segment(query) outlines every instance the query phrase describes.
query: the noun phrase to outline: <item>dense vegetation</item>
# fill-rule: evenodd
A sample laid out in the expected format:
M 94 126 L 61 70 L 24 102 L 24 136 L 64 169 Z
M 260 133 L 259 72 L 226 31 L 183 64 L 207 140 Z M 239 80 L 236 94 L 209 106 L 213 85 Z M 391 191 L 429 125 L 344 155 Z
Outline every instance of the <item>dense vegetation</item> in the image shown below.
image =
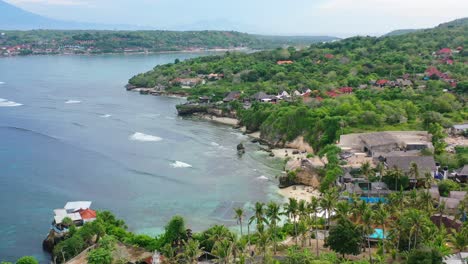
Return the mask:
M 4 46 L 8 47 L 20 45 L 24 46 L 22 54 L 35 51 L 40 52 L 60 52 L 63 50 L 71 50 L 76 53 L 84 52 L 101 53 L 131 51 L 146 51 L 150 52 L 171 51 L 177 51 L 191 49 L 238 48 L 242 47 L 254 49 L 265 49 L 274 48 L 286 45 L 308 45 L 312 43 L 337 39 L 332 37 L 299 37 L 293 38 L 253 35 L 244 33 L 229 31 L 189 31 L 185 32 L 173 31 L 71 31 L 49 30 L 35 30 L 31 31 L 3 31 L 4 34 L 0 36 L 0 47 Z
M 283 205 L 272 202 L 265 204 L 257 202 L 253 208 L 236 208 L 235 212 L 239 233 L 233 231 L 222 225 L 216 225 L 199 233 L 192 233 L 181 216 L 174 216 L 167 225 L 163 234 L 156 237 L 135 234 L 128 231 L 123 221 L 116 219 L 110 212 L 99 212 L 97 220 L 78 228 L 71 226 L 71 230 L 66 239 L 58 244 L 54 250 L 54 258 L 58 263 L 62 263 L 76 255 L 89 246 L 95 245 L 87 254 L 88 263 L 128 263 L 126 259 L 119 254 L 116 243 L 143 248 L 150 252 L 159 251 L 164 257 L 162 263 L 196 263 L 200 259 L 208 259 L 218 263 L 264 263 L 305 264 L 320 263 L 324 264 L 353 263 L 442 263 L 442 257 L 462 251 L 468 246 L 468 222 L 457 228 L 452 229 L 441 224 L 441 220 L 430 218 L 435 213 L 453 214 L 457 217 L 466 215 L 468 208 L 468 197 L 463 201 L 456 212 L 449 212 L 443 204 L 435 204 L 426 188 L 417 189 L 407 192 L 393 192 L 387 199 L 387 203 L 369 204 L 355 196 L 348 200 L 341 200 L 336 188 L 330 188 L 319 198 L 314 197 L 309 201 L 291 199 Z M 376 240 L 369 237 L 375 232 L 375 228 L 380 228 L 385 236 Z M 455 183 L 455 190 L 467 189 Z M 331 217 L 326 217 L 330 212 L 335 212 Z M 20 263 L 36 263 L 34 262 L 16 262 Z
M 260 91 L 275 95 L 282 91 L 286 91 L 290 94 L 297 90 L 311 89 L 310 95 L 276 104 L 255 103 L 248 109 L 243 109 L 241 104 L 235 103 L 231 106 L 238 111 L 238 116 L 250 131 L 260 130 L 264 138 L 274 143 L 287 141 L 303 134 L 314 148 L 318 149 L 336 141 L 340 134 L 359 131 L 429 129 L 436 123 L 445 127 L 468 120 L 466 97 L 468 89 L 468 51 L 461 48 L 468 47 L 468 18 L 453 25 L 446 25 L 403 35 L 378 38 L 370 37 L 356 37 L 340 41 L 313 45 L 309 48 L 298 50 L 294 48 L 279 49 L 248 54 L 228 52 L 223 56 L 214 56 L 198 58 L 178 63 L 156 66 L 152 71 L 134 76 L 129 80 L 130 84 L 139 87 L 165 86 L 167 91 L 183 91 L 190 94 L 195 101 L 199 96 L 210 96 L 214 102 L 220 100 L 230 91 L 238 91 L 242 93 L 240 101 Z M 175 83 L 170 81 L 176 78 L 185 78 L 201 76 L 212 73 L 224 74 L 224 78 L 197 85 L 191 89 L 182 89 Z M 373 83 L 380 79 L 394 81 L 398 78 L 403 78 L 411 81 L 411 85 L 403 87 L 389 87 Z M 425 71 L 431 66 L 436 67 L 440 72 L 447 73 L 448 77 L 440 78 Z M 435 53 L 446 47 L 456 51 L 447 58 L 443 58 Z M 340 93 L 339 87 L 353 87 L 353 93 Z M 293 64 L 281 65 L 276 63 L 280 60 L 291 60 Z

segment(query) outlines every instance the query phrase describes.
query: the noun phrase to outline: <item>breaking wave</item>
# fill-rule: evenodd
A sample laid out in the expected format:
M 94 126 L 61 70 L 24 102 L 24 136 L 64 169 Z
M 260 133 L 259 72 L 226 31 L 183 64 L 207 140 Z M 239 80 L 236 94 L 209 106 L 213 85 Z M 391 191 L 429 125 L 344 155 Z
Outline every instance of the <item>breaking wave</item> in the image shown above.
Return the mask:
M 144 133 L 137 132 L 133 134 L 129 137 L 130 140 L 146 142 L 155 142 L 160 141 L 163 139 L 161 138 L 156 136 L 144 134 Z
M 104 114 L 99 117 L 105 118 L 108 118 L 112 116 L 109 114 Z
M 192 164 L 191 166 L 190 164 L 179 161 L 176 161 L 172 163 L 171 164 L 170 166 L 174 168 L 192 168 Z
M 266 181 L 270 179 L 269 178 L 265 176 L 262 175 L 262 176 L 255 178 L 258 180 Z
M 67 104 L 77 104 L 82 102 L 78 100 L 77 100 L 68 100 L 64 103 Z
M 5 82 L 1 82 L 0 80 L 0 85 L 5 84 Z
M 22 104 L 12 101 L 10 101 L 6 99 L 0 98 L 0 107 L 12 107 L 21 106 Z

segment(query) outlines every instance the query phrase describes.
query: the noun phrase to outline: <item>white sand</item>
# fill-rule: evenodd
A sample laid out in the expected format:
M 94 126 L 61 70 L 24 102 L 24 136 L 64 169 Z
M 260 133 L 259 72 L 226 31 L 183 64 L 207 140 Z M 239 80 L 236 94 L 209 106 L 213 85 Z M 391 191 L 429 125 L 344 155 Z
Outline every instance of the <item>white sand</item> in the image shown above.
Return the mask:
M 200 115 L 200 117 L 206 120 L 207 120 L 218 123 L 223 124 L 234 126 L 237 126 L 239 121 L 237 119 L 233 118 L 223 117 L 219 117 L 211 115 Z
M 279 194 L 287 199 L 292 198 L 294 198 L 298 200 L 304 200 L 309 202 L 310 201 L 312 197 L 318 197 L 320 196 L 320 192 L 312 187 L 303 185 L 294 185 L 296 186 L 292 186 L 285 188 L 277 190 Z M 293 189 L 296 188 L 296 190 Z
M 307 154 L 308 153 L 303 153 L 299 152 L 299 154 L 293 154 L 294 151 L 298 151 L 297 149 L 289 148 L 280 148 L 278 149 L 272 149 L 272 151 L 275 156 L 275 157 L 282 158 L 284 159 L 290 157 L 288 158 L 298 159 L 296 158 L 302 159 L 306 158 Z

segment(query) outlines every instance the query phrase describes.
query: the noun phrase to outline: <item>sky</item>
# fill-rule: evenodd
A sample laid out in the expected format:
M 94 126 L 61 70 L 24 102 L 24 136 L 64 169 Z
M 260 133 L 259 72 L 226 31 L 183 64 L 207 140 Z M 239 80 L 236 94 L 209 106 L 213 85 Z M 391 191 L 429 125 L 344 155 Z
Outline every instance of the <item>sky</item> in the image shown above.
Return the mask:
M 468 0 L 332 0 L 5 0 L 9 3 L 35 13 L 53 18 L 83 22 L 111 24 L 124 24 L 146 26 L 158 29 L 173 29 L 178 30 L 197 29 L 212 29 L 234 30 L 251 33 L 255 33 L 279 35 L 332 35 L 342 37 L 357 35 L 380 35 L 396 29 L 419 28 L 433 27 L 441 23 L 468 16 Z

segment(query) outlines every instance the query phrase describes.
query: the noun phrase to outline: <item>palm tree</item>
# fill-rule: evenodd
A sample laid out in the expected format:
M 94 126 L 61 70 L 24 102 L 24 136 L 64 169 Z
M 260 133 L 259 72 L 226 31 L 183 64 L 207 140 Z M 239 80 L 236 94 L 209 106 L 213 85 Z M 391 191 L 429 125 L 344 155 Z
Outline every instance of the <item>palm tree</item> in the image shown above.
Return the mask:
M 320 206 L 324 211 L 327 218 L 327 224 L 328 228 L 330 227 L 331 219 L 331 214 L 334 209 L 337 202 L 339 196 L 336 190 L 332 189 L 328 191 L 324 194 L 324 195 L 320 202 Z
M 259 229 L 263 227 L 264 223 L 266 223 L 265 212 L 263 203 L 257 202 L 255 205 L 254 210 L 254 214 L 250 219 L 249 223 L 252 223 L 254 220 L 256 223 L 257 229 Z
M 263 256 L 263 263 L 266 263 L 266 256 L 267 250 L 270 240 L 270 236 L 266 231 L 261 228 L 258 233 L 258 240 L 257 242 Z
M 468 226 L 464 225 L 466 226 L 459 232 L 456 232 L 450 236 L 450 240 L 453 245 L 458 252 L 457 252 L 461 260 L 462 258 L 461 253 L 468 245 Z
M 184 259 L 188 262 L 185 263 L 195 264 L 198 263 L 198 260 L 203 253 L 203 248 L 200 248 L 200 244 L 198 240 L 190 239 L 187 241 L 183 241 L 184 247 L 184 251 L 183 255 Z
M 284 212 L 288 217 L 290 221 L 292 219 L 294 225 L 295 239 L 296 245 L 298 244 L 297 237 L 297 222 L 298 206 L 298 202 L 297 200 L 293 198 L 289 198 L 289 202 L 284 205 Z
M 385 258 L 385 242 L 386 238 L 385 225 L 389 217 L 389 214 L 384 205 L 385 204 L 380 203 L 378 206 L 378 210 L 375 212 L 374 217 L 375 221 L 378 225 L 382 226 L 383 235 L 382 239 L 383 255 Z
M 367 161 L 362 164 L 360 169 L 362 174 L 363 175 L 364 175 L 367 180 L 368 184 L 368 189 L 367 191 L 369 195 L 370 189 L 370 185 L 369 176 L 370 176 L 372 171 L 370 163 Z
M 312 214 L 313 212 L 314 217 L 315 231 L 316 248 L 316 252 L 317 258 L 319 255 L 318 234 L 317 217 L 317 215 L 320 209 L 320 202 L 318 198 L 317 197 L 313 197 L 312 196 L 311 201 L 309 204 L 309 209 Z
M 277 224 L 280 220 L 280 214 L 281 214 L 280 210 L 280 206 L 274 202 L 270 202 L 267 206 L 266 211 L 266 216 L 268 219 L 270 231 L 271 229 L 273 233 L 273 240 L 274 254 L 276 255 L 277 250 L 277 246 L 276 242 L 277 238 Z
M 433 202 L 431 194 L 427 191 L 423 191 L 419 193 L 419 207 L 426 212 L 431 213 L 434 209 Z
M 228 239 L 224 239 L 218 243 L 213 247 L 212 254 L 218 258 L 216 262 L 221 264 L 225 264 L 232 263 L 231 260 L 233 248 L 234 243 Z
M 349 203 L 346 201 L 341 201 L 336 204 L 336 216 L 337 218 L 348 219 L 348 216 L 351 210 Z
M 418 179 L 420 174 L 419 171 L 418 165 L 416 163 L 412 162 L 410 165 L 409 172 L 408 170 L 408 175 L 416 179 Z
M 240 227 L 240 235 L 243 236 L 242 228 L 242 224 L 244 216 L 244 211 L 241 207 L 235 209 L 235 217 Z
M 373 213 L 370 209 L 366 209 L 363 213 L 362 215 L 363 229 L 363 233 L 366 235 L 367 239 L 369 259 L 370 263 L 373 263 L 371 251 L 370 236 L 374 231 L 374 228 L 372 227 Z
M 442 224 L 442 218 L 446 208 L 445 201 L 441 201 L 441 203 L 440 201 L 437 207 L 437 210 L 436 210 L 439 215 L 440 215 L 439 220 L 439 228 Z

